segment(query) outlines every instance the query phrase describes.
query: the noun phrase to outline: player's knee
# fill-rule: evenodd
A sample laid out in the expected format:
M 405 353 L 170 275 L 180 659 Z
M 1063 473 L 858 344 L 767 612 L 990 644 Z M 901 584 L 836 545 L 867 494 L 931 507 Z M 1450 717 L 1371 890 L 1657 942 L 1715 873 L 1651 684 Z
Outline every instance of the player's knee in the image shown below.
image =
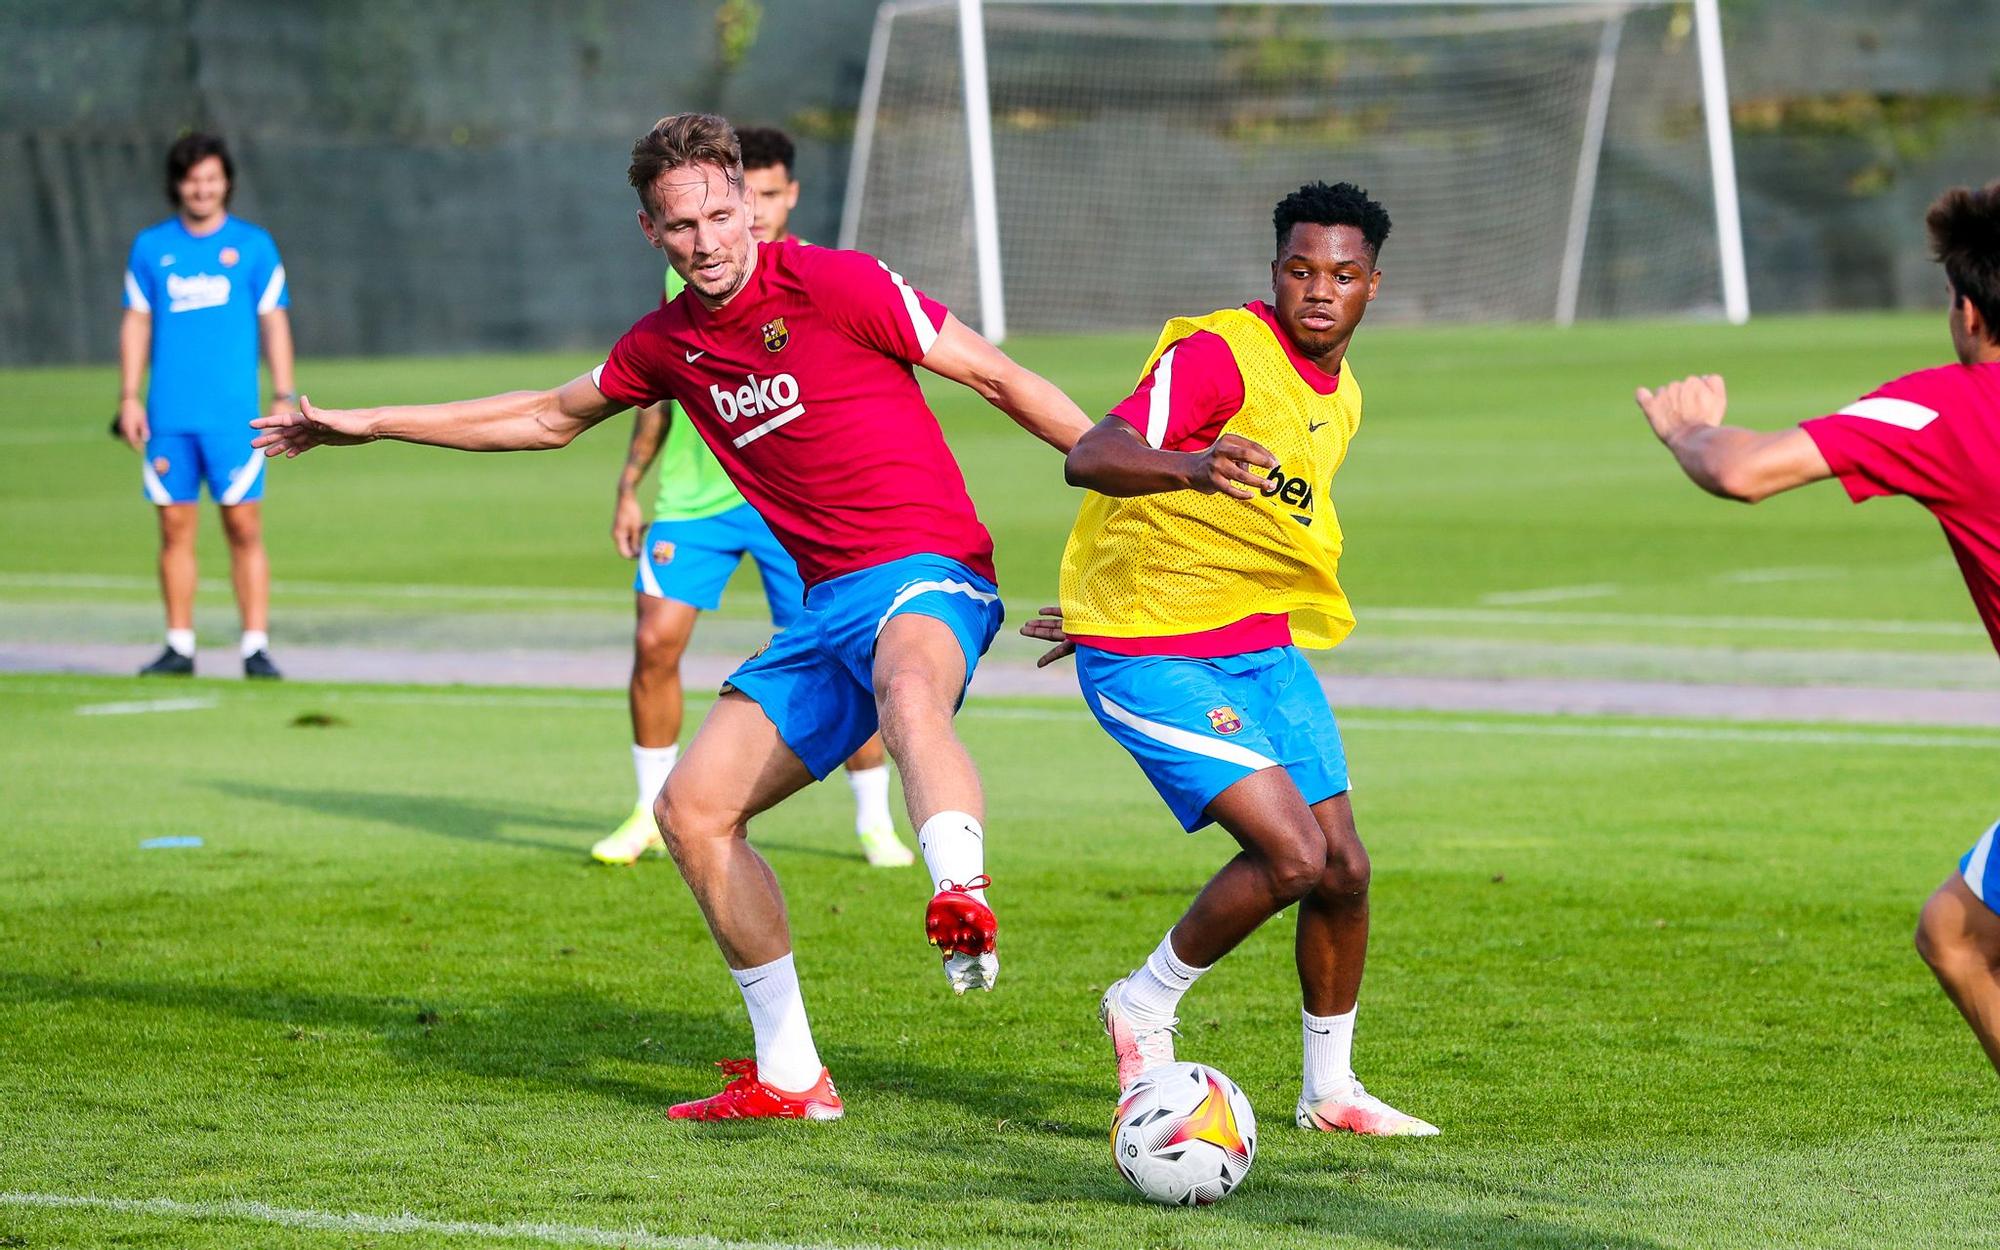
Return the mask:
M 667 625 L 642 621 L 635 632 L 635 663 L 650 675 L 669 675 L 678 669 L 688 641 L 684 633 Z
M 952 710 L 949 701 L 940 698 L 935 683 L 928 674 L 914 667 L 897 667 L 882 673 L 876 680 L 877 705 L 884 736 L 892 742 L 905 739 L 911 733 L 921 731 L 939 721 L 949 722 Z
M 1291 845 L 1267 857 L 1267 869 L 1274 893 L 1287 902 L 1297 901 L 1312 893 L 1320 882 L 1327 868 L 1324 844 L 1316 839 L 1299 838 Z
M 667 849 L 678 864 L 699 856 L 719 838 L 728 835 L 727 822 L 715 819 L 693 791 L 692 782 L 677 783 L 671 774 L 654 802 L 653 813 Z
M 1372 867 L 1366 851 L 1357 841 L 1346 846 L 1329 848 L 1325 868 L 1316 886 L 1316 894 L 1329 900 L 1350 898 L 1365 895 L 1369 889 Z
M 239 550 L 253 548 L 261 543 L 261 522 L 259 518 L 238 516 L 239 509 L 223 509 L 223 526 L 226 539 L 231 547 Z
M 1920 913 L 1914 936 L 1915 949 L 1924 962 L 1941 975 L 1973 953 L 1961 926 L 1952 923 L 1953 901 L 1941 890 L 1928 899 Z

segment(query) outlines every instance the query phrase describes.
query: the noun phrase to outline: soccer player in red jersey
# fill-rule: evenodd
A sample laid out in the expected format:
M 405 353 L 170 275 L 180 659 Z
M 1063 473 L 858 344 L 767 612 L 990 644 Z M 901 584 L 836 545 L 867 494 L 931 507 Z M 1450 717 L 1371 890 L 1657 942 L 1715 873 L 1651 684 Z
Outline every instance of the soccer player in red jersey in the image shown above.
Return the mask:
M 871 256 L 787 242 L 755 242 L 736 135 L 721 117 L 684 114 L 663 119 L 634 145 L 628 179 L 640 196 L 639 227 L 686 281 L 687 291 L 635 323 L 598 368 L 555 389 L 441 404 L 340 411 L 312 408 L 258 422 L 270 456 L 384 438 L 485 451 L 557 448 L 622 409 L 673 398 L 799 566 L 807 590 L 803 613 L 733 674 L 654 805 L 662 833 L 744 995 L 756 1038 L 756 1058 L 723 1065 L 732 1079 L 718 1096 L 672 1107 L 674 1118 L 838 1118 L 843 1107 L 814 1046 L 793 961 L 784 901 L 772 869 L 747 843 L 747 821 L 840 765 L 879 728 L 903 775 L 906 799 L 936 891 L 925 919 L 952 990 L 990 989 L 997 974 L 993 914 L 985 903 L 981 782 L 951 723 L 956 708 L 1002 617 L 989 540 L 912 370 L 916 364 L 972 389 L 1039 438 L 1067 452 L 1090 422 L 1055 386 L 1018 365 Z
M 1931 245 L 1948 281 L 1950 337 L 1959 363 L 1916 372 L 1891 381 L 1837 412 L 1780 432 L 1763 433 L 1722 425 L 1727 400 L 1721 376 L 1684 378 L 1656 390 L 1639 389 L 1636 397 L 1653 429 L 1695 484 L 1718 496 L 1749 502 L 1829 477 L 1838 477 L 1854 502 L 1897 494 L 1918 500 L 1939 520 L 1994 647 L 2000 650 L 2000 180 L 1979 189 L 1954 188 L 1935 201 L 1926 217 Z M 1915 945 L 1978 1037 L 1990 1061 L 2000 1067 L 2000 852 L 1998 824 L 1988 828 L 1922 908 Z

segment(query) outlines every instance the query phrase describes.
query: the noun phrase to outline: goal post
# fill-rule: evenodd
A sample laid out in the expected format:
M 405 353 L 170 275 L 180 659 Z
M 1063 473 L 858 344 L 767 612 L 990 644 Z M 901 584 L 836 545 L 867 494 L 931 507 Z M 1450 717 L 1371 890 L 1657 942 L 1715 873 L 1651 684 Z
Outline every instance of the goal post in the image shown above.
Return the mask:
M 1257 295 L 1256 269 L 1269 263 L 1268 214 L 1278 195 L 1313 178 L 1358 182 L 1384 202 L 1395 221 L 1377 315 L 1410 320 L 1555 320 L 1628 315 L 1715 315 L 1740 324 L 1749 314 L 1717 0 L 1278 0 L 1246 5 L 1199 0 L 890 0 L 878 9 L 853 144 L 840 243 L 880 253 L 988 333 L 1143 328 L 1186 308 L 1232 304 Z

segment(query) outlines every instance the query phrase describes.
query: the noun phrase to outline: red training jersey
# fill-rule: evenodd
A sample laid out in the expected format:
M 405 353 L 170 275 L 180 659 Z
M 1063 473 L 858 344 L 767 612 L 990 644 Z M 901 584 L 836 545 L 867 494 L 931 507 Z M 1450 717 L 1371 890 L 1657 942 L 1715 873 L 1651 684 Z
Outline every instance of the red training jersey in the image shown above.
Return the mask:
M 675 399 L 736 486 L 793 557 L 807 586 L 910 555 L 931 554 L 952 558 L 993 580 L 992 540 L 975 513 L 958 466 L 911 368 L 930 350 L 949 313 L 871 256 L 789 241 L 754 245 L 755 267 L 745 286 L 723 308 L 711 310 L 688 290 L 638 321 L 614 346 L 592 378 L 605 397 L 635 406 Z
M 1200 330 L 1176 342 L 1164 352 L 1131 395 L 1113 407 L 1109 415 L 1126 420 L 1155 447 L 1173 451 L 1202 451 L 1211 446 L 1245 402 L 1245 386 L 1232 351 L 1220 335 Z M 1293 643 L 1288 618 L 1282 614 L 1253 614 L 1226 626 L 1193 634 L 1152 637 L 1108 638 L 1075 635 L 1079 643 L 1117 655 L 1166 655 L 1208 658 L 1239 654 Z M 1257 301 L 1244 306 L 1266 322 L 1300 376 L 1319 394 L 1333 394 L 1338 388 L 1338 376 L 1329 375 L 1297 352 L 1265 303 Z
M 1977 365 L 1952 365 L 1915 372 L 1890 382 L 1834 414 L 1802 424 L 1855 503 L 1879 496 L 1905 495 L 1923 504 L 1940 522 L 1995 649 L 2000 651 L 2000 363 Z

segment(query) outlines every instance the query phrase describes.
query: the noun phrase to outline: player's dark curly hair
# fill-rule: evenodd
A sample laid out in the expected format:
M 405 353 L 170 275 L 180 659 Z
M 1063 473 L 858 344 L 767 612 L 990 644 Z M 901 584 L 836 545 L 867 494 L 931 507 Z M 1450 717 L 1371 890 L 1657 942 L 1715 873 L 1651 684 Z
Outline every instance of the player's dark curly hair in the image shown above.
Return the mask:
M 165 193 L 170 205 L 179 210 L 180 204 L 179 185 L 195 165 L 212 156 L 220 159 L 228 185 L 224 195 L 225 207 L 233 196 L 235 181 L 233 161 L 224 142 L 219 136 L 200 131 L 183 135 L 169 148 L 166 161 Z
M 1302 223 L 1329 226 L 1351 226 L 1360 230 L 1372 256 L 1377 256 L 1391 229 L 1390 218 L 1383 206 L 1369 197 L 1365 190 L 1346 182 L 1331 184 L 1315 181 L 1288 195 L 1277 204 L 1273 215 L 1277 247 L 1281 253 L 1294 226 Z
M 765 127 L 740 128 L 737 133 L 741 150 L 743 167 L 747 171 L 782 166 L 789 180 L 795 173 L 796 147 L 791 138 L 779 129 Z
M 1956 301 L 1967 300 L 1982 314 L 1988 339 L 2000 343 L 2000 179 L 1979 188 L 1957 187 L 1944 192 L 1929 208 L 1926 223 L 1934 258 L 1943 265 Z

